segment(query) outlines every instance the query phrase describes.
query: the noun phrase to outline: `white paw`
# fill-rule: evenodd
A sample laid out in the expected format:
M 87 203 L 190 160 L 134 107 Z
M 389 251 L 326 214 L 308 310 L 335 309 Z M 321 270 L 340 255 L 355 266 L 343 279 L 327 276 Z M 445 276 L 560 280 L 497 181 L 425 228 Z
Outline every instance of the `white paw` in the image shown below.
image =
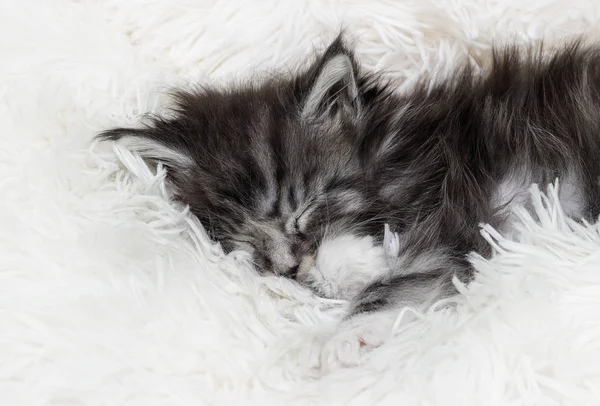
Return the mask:
M 369 353 L 374 349 L 384 344 L 392 335 L 397 312 L 382 312 L 358 315 L 350 319 L 343 321 L 335 332 L 320 337 L 318 366 L 321 375 L 337 369 L 352 367 L 362 364 L 368 357 Z
M 373 238 L 369 236 L 361 237 L 348 234 L 325 239 L 322 243 L 317 254 L 313 267 L 306 267 L 307 273 L 302 268 L 298 275 L 298 280 L 307 285 L 324 297 L 336 299 L 351 299 L 367 285 L 386 272 L 388 268 L 384 251 L 382 247 L 374 244 Z
M 325 341 L 321 349 L 319 363 L 322 374 L 341 368 L 353 367 L 359 365 L 372 349 L 379 347 L 385 340 L 382 335 L 374 334 L 370 331 L 364 331 L 360 330 L 342 331 L 336 333 Z

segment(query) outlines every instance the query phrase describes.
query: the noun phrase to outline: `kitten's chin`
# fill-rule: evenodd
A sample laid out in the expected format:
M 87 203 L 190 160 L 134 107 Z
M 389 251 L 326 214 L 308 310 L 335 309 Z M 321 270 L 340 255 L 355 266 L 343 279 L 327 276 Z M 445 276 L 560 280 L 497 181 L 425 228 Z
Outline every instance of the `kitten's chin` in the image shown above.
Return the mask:
M 298 282 L 308 287 L 319 295 L 327 298 L 336 299 L 350 300 L 368 284 L 386 273 L 388 269 L 386 254 L 382 246 L 375 245 L 372 236 L 360 237 L 349 234 L 325 239 L 319 248 L 316 257 L 312 257 L 303 259 L 297 277 Z

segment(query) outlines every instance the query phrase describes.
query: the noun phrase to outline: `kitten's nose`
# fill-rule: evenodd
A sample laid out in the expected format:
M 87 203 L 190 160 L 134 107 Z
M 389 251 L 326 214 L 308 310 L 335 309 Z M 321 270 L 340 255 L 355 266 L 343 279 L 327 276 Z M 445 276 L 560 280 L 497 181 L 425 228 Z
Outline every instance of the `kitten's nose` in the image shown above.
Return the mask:
M 272 260 L 273 268 L 273 272 L 277 275 L 284 276 L 290 278 L 295 278 L 298 272 L 300 263 L 298 259 L 291 255 L 286 257 L 284 261 L 278 261 Z

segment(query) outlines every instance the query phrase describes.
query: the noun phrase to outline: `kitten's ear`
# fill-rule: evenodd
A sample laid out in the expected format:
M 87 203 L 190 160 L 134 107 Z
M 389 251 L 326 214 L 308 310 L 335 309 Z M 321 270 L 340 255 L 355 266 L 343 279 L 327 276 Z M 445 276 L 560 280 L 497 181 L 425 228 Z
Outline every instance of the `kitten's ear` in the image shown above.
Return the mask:
M 170 169 L 169 174 L 171 178 L 182 180 L 189 170 L 194 167 L 194 162 L 190 155 L 184 151 L 183 144 L 180 137 L 176 134 L 165 132 L 162 134 L 158 131 L 154 131 L 153 127 L 141 129 L 117 128 L 106 131 L 98 135 L 99 140 L 111 141 L 115 141 L 128 149 L 137 153 L 144 159 L 154 161 L 159 161 Z M 163 136 L 156 136 L 160 134 Z
M 332 116 L 338 113 L 355 115 L 359 108 L 358 102 L 357 67 L 352 53 L 344 45 L 342 40 L 339 36 L 327 49 L 322 56 L 311 69 L 313 73 L 309 91 L 304 101 L 302 112 L 302 118 L 315 118 L 325 115 Z

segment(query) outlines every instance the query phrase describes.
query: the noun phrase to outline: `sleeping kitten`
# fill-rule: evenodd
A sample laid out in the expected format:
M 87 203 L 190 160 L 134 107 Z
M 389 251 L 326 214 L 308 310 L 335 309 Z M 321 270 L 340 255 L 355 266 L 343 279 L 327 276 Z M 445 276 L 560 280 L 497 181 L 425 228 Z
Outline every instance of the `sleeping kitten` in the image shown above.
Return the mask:
M 306 69 L 293 76 L 282 76 L 259 83 L 178 92 L 174 118 L 155 117 L 139 129 L 118 128 L 103 133 L 103 138 L 117 141 L 151 161 L 161 161 L 168 169 L 168 179 L 175 198 L 187 203 L 209 232 L 227 250 L 245 250 L 252 254 L 257 270 L 292 278 L 321 295 L 351 300 L 349 317 L 409 305 L 425 308 L 440 299 L 456 294 L 452 277 L 468 282 L 474 275 L 465 255 L 472 251 L 489 256 L 490 249 L 480 235 L 478 225 L 482 221 L 508 232 L 512 206 L 528 202 L 528 187 L 533 183 L 546 184 L 560 178 L 562 203 L 568 215 L 593 220 L 599 214 L 600 54 L 597 47 L 587 47 L 575 42 L 545 57 L 539 52 L 510 48 L 495 52 L 487 74 L 477 75 L 466 65 L 445 82 L 431 86 L 424 83 L 406 94 L 395 94 L 394 85 L 361 70 L 351 50 L 338 38 Z

